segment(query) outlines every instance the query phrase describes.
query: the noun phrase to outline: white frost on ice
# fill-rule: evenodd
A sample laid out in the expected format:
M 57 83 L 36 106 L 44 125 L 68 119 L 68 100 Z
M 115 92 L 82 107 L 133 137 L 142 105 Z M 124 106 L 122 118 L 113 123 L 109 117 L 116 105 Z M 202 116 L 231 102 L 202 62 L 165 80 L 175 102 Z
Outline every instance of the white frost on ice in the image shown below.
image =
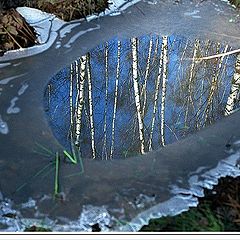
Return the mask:
M 31 208 L 35 208 L 36 206 L 36 200 L 35 200 L 31 198 L 28 198 L 30 199 L 26 202 L 21 204 L 22 209 Z
M 23 83 L 21 87 L 18 91 L 18 96 L 21 96 L 26 90 L 29 86 L 27 83 L 24 83 L 24 85 Z
M 146 2 L 150 5 L 155 5 L 159 2 L 156 0 L 151 0 L 153 1 L 147 0 L 149 1 L 144 1 Z
M 11 63 L 1 63 L 0 66 L 0 68 L 3 68 L 7 66 L 11 65 Z
M 86 30 L 82 31 L 79 32 L 72 37 L 71 38 L 64 46 L 66 48 L 70 48 L 72 43 L 74 43 L 76 40 L 78 38 L 87 32 L 90 32 L 94 30 L 100 29 L 100 25 L 98 25 L 94 28 L 90 28 Z
M 4 121 L 3 120 L 0 114 L 0 133 L 5 135 L 9 133 L 9 129 L 7 123 Z
M 17 75 L 10 77 L 0 80 L 0 85 L 4 85 L 9 83 L 11 81 L 17 78 L 19 78 L 27 74 L 19 74 L 21 75 Z
M 194 18 L 203 18 L 199 15 L 196 15 L 201 11 L 197 10 L 195 10 L 191 12 L 186 12 L 185 11 L 184 16 L 186 16 Z
M 17 101 L 20 99 L 18 97 L 14 97 L 11 101 L 10 106 L 7 110 L 7 114 L 16 114 L 20 112 L 20 108 L 15 106 Z

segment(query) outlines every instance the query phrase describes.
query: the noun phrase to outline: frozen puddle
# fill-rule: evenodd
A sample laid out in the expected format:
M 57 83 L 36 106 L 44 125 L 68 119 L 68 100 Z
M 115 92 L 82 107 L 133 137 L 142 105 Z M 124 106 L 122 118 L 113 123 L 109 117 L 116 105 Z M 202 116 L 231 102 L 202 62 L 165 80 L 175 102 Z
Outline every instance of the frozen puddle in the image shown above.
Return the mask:
M 50 49 L 48 44 L 51 37 L 42 39 L 48 41 L 37 47 L 45 46 L 49 50 L 34 55 L 35 50 L 31 49 L 11 53 L 14 60 L 1 59 L 0 100 L 0 195 L 0 231 L 22 231 L 27 227 L 34 225 L 50 228 L 55 231 L 92 231 L 96 229 L 103 231 L 137 231 L 152 218 L 178 214 L 198 205 L 198 197 L 203 196 L 205 187 L 211 189 L 221 176 L 239 176 L 240 129 L 239 124 L 239 83 L 231 80 L 238 79 L 240 59 L 236 52 L 239 46 L 239 28 L 235 22 L 229 23 L 229 19 L 238 16 L 234 9 L 218 0 L 215 5 L 207 1 L 198 4 L 185 2 L 175 5 L 170 1 L 142 1 L 135 7 L 125 10 L 128 5 L 138 1 L 115 1 L 122 11 L 120 16 L 99 18 L 90 22 L 75 21 L 61 27 L 53 33 L 53 44 Z M 57 19 L 44 16 L 39 23 Z M 202 57 L 223 54 L 219 57 L 203 60 Z M 235 49 L 235 54 L 225 54 Z M 217 4 L 222 11 L 215 10 Z M 111 15 L 119 15 L 117 10 Z M 150 32 L 157 34 L 143 35 Z

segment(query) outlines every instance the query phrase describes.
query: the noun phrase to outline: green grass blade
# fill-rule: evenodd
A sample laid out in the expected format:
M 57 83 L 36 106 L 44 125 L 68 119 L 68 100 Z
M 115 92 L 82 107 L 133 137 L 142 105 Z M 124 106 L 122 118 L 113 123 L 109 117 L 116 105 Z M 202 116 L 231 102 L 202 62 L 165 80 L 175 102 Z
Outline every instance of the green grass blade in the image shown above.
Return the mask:
M 47 176 L 53 171 L 54 171 L 55 167 L 52 167 L 51 169 L 46 172 L 46 173 L 41 176 L 41 179 L 45 178 Z
M 37 154 L 41 155 L 45 157 L 49 157 L 47 158 L 52 157 L 52 155 L 44 153 L 40 151 L 34 149 L 31 151 Z
M 58 152 L 56 152 L 55 165 L 55 179 L 54 190 L 54 194 L 55 196 L 58 195 L 59 191 L 59 156 Z
M 56 155 L 52 152 L 52 151 L 41 144 L 37 142 L 34 143 L 38 146 L 36 147 L 38 147 L 44 151 L 46 153 L 50 154 L 52 156 Z
M 20 191 L 22 189 L 34 179 L 37 177 L 49 167 L 53 164 L 52 162 L 48 164 L 43 167 L 42 169 L 32 176 L 31 176 L 29 180 L 21 185 L 16 189 L 15 193 Z
M 77 164 L 77 159 L 72 157 L 65 149 L 63 152 L 73 164 Z

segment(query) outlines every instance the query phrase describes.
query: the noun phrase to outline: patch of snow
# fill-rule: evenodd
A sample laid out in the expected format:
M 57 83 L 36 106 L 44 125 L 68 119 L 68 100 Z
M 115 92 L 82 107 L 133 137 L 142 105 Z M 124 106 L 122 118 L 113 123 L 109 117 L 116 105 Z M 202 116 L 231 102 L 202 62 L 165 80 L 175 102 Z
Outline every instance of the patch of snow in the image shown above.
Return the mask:
M 4 85 L 9 83 L 11 81 L 17 78 L 19 78 L 27 74 L 19 74 L 21 75 L 17 75 L 10 77 L 0 80 L 0 85 Z
M 201 16 L 199 15 L 195 15 L 197 14 L 201 11 L 198 10 L 195 10 L 191 12 L 186 12 L 185 11 L 184 16 L 188 16 L 194 18 L 201 18 Z
M 76 34 L 72 37 L 71 38 L 64 46 L 66 48 L 70 48 L 72 43 L 74 43 L 76 40 L 78 38 L 84 34 L 88 32 L 90 32 L 94 30 L 100 29 L 100 25 L 96 25 L 96 27 L 94 28 L 90 28 L 84 31 L 81 31 Z
M 150 0 L 146 1 L 146 2 L 151 5 L 155 5 L 159 2 L 156 0 L 148 1 Z
M 202 18 L 202 17 L 198 15 L 195 15 L 191 17 L 194 18 L 198 19 Z
M 31 208 L 35 208 L 36 206 L 36 200 L 35 200 L 31 198 L 29 198 L 29 199 L 26 203 L 22 203 L 21 206 L 22 209 Z
M 29 86 L 27 83 L 24 83 L 24 85 L 23 83 L 21 87 L 18 91 L 18 96 L 21 96 L 23 93 L 24 95 L 24 93 Z
M 195 15 L 200 12 L 199 10 L 195 10 L 191 12 L 185 12 L 184 15 L 187 16 L 191 16 Z
M 71 23 L 71 25 L 69 25 L 66 27 L 60 30 L 60 34 L 58 35 L 60 35 L 60 39 L 64 38 L 64 36 L 65 38 L 67 34 L 71 32 L 71 30 L 77 26 L 81 25 L 78 23 Z
M 9 66 L 12 64 L 10 63 L 1 63 L 0 66 L 0 68 L 5 68 L 3 67 Z
M 220 0 L 223 2 L 231 6 L 231 7 L 235 8 L 237 7 L 228 0 Z
M 16 114 L 20 112 L 20 108 L 15 106 L 16 102 L 20 99 L 18 97 L 14 97 L 11 101 L 10 106 L 7 110 L 7 114 Z
M 151 204 L 155 202 L 156 198 L 155 196 L 148 196 L 144 194 L 141 194 L 136 198 L 135 203 L 136 207 L 139 208 L 143 208 L 147 206 L 149 204 Z
M 240 140 L 239 140 L 235 142 L 234 141 L 234 145 L 240 145 Z
M 0 133 L 5 135 L 9 133 L 9 129 L 7 123 L 4 121 L 3 120 L 0 114 Z

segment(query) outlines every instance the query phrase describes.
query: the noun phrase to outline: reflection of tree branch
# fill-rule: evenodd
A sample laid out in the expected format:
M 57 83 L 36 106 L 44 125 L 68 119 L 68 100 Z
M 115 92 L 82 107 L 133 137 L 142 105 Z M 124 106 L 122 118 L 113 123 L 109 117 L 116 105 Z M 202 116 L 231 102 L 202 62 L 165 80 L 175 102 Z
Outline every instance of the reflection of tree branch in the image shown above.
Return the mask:
M 221 59 L 219 60 L 218 67 L 216 68 L 214 76 L 212 78 L 211 87 L 210 89 L 205 112 L 205 116 L 204 125 L 206 125 L 206 123 L 209 117 L 209 114 L 210 108 L 213 102 L 214 95 L 218 87 L 218 79 L 219 73 L 221 69 L 223 60 L 225 56 L 226 55 L 222 55 Z M 228 45 L 227 44 L 224 50 L 224 54 L 227 51 L 228 47 Z M 217 49 L 218 53 L 220 49 L 220 44 L 218 44 Z
M 164 50 L 166 47 L 166 41 L 164 36 L 162 43 L 161 52 L 161 53 L 160 57 L 158 73 L 156 81 L 154 98 L 153 113 L 151 122 L 151 128 L 149 140 L 149 151 L 153 150 L 152 149 L 152 140 L 154 127 L 155 121 L 155 116 L 157 111 L 157 107 L 159 92 L 160 84 L 160 80 L 163 73 L 162 74 L 163 62 Z
M 185 114 L 185 119 L 184 121 L 186 126 L 188 117 L 189 109 L 189 105 L 190 101 L 194 109 L 194 105 L 192 97 L 192 82 L 194 77 L 193 72 L 194 74 L 195 62 L 195 61 L 198 49 L 199 49 L 200 41 L 198 40 L 196 40 L 195 43 L 193 55 L 193 58 L 190 70 L 190 74 L 188 84 L 188 92 L 187 103 L 186 107 L 187 107 Z
M 121 43 L 122 42 L 118 41 L 118 45 L 117 62 L 116 79 L 115 86 L 114 103 L 113 119 L 112 122 L 112 138 L 110 154 L 110 158 L 112 159 L 114 150 L 115 131 L 115 121 L 116 117 L 117 103 L 118 91 L 120 68 L 120 59 L 121 47 Z
M 149 47 L 147 61 L 145 73 L 144 80 L 144 82 L 141 93 L 141 96 L 143 96 L 143 101 L 142 114 L 142 118 L 145 114 L 145 111 L 147 95 L 147 80 L 149 75 L 150 63 L 151 54 L 152 50 L 153 43 L 153 39 L 152 37 L 150 38 Z
M 165 123 L 165 125 L 173 134 L 177 141 L 179 140 L 175 132 Z
M 206 73 L 207 63 L 208 62 L 204 62 L 204 67 L 203 65 L 204 73 L 204 77 L 202 78 L 201 85 L 201 89 L 200 98 L 198 102 L 198 98 L 197 101 L 198 103 L 199 101 L 198 107 L 196 117 L 196 127 L 198 130 L 200 126 L 198 121 L 199 117 L 200 110 L 202 106 L 202 101 L 204 93 L 203 91 L 204 89 L 204 82 Z M 206 48 L 205 55 L 207 55 L 209 51 L 210 46 L 210 42 L 208 39 L 206 43 Z
M 237 49 L 227 52 L 219 54 L 208 56 L 203 57 L 199 58 L 196 58 L 195 60 L 196 62 L 204 60 L 208 60 L 216 58 L 223 57 L 229 55 L 235 54 L 240 52 L 240 49 Z M 192 60 L 194 59 L 189 59 Z

